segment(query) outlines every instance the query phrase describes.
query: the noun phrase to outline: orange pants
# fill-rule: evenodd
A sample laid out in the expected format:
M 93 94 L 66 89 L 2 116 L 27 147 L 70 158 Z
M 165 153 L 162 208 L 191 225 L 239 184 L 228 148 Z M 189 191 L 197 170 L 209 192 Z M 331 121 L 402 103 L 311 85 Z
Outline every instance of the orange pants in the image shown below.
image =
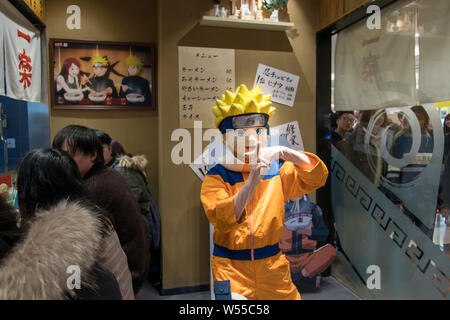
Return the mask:
M 290 262 L 290 266 L 292 273 L 297 273 L 301 272 L 305 267 L 310 277 L 312 277 L 326 270 L 332 262 L 336 254 L 336 250 L 333 246 L 329 244 L 315 251 L 302 254 L 294 255 L 288 255 L 286 259 Z
M 284 254 L 280 253 L 276 255 L 268 258 L 252 261 L 233 260 L 216 256 L 212 256 L 211 262 L 214 282 L 230 280 L 231 291 L 244 296 L 250 300 L 300 300 L 301 296 L 292 281 L 291 276 L 289 263 Z

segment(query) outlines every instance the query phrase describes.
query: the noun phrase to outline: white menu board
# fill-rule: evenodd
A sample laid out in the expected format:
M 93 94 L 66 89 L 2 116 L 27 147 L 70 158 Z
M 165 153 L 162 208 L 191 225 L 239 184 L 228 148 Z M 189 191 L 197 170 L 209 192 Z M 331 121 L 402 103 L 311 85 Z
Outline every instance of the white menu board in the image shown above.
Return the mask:
M 255 86 L 259 85 L 263 93 L 272 95 L 272 102 L 274 102 L 293 107 L 300 78 L 299 76 L 265 65 L 259 63 L 257 70 L 254 85 Z
M 179 102 L 180 128 L 194 128 L 194 121 L 202 121 L 202 128 L 215 128 L 215 117 L 212 111 L 212 107 L 216 104 L 216 99 L 220 99 L 222 94 L 227 90 L 234 91 L 235 85 L 235 50 L 231 49 L 203 48 L 199 47 L 179 47 Z

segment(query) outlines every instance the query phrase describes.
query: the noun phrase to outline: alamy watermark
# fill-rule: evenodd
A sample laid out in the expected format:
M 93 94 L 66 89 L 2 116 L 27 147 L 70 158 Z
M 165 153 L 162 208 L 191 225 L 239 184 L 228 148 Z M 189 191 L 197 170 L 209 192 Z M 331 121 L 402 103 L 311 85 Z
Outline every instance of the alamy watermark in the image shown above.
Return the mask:
M 75 265 L 71 265 L 67 267 L 66 272 L 66 273 L 71 275 L 67 278 L 66 284 L 68 289 L 71 290 L 77 289 L 77 290 L 81 289 L 81 271 L 79 266 Z
M 375 5 L 369 5 L 367 9 L 366 13 L 370 15 L 367 20 L 366 24 L 368 29 L 371 30 L 381 30 L 381 10 L 379 6 Z
M 379 266 L 377 265 L 371 265 L 367 267 L 366 273 L 370 275 L 367 279 L 366 281 L 366 285 L 369 290 L 375 290 L 373 289 L 380 290 L 381 288 L 381 270 Z
M 202 160 L 201 158 L 203 142 L 211 142 L 214 138 L 215 142 L 209 146 L 214 149 L 210 151 L 215 160 L 222 160 L 224 164 L 235 164 L 235 159 L 231 153 L 227 152 L 224 146 L 225 142 L 230 150 L 237 150 L 240 154 L 244 153 L 246 146 L 242 139 L 238 140 L 234 139 L 236 136 L 235 130 L 228 130 L 224 135 L 217 129 L 207 129 L 203 131 L 202 121 L 194 121 L 193 135 L 188 129 L 180 128 L 173 131 L 171 135 L 171 142 L 179 142 L 172 148 L 171 155 L 171 160 L 176 165 L 186 164 L 187 165 L 193 164 L 202 165 Z M 276 128 L 270 128 L 271 146 L 279 146 L 279 130 Z

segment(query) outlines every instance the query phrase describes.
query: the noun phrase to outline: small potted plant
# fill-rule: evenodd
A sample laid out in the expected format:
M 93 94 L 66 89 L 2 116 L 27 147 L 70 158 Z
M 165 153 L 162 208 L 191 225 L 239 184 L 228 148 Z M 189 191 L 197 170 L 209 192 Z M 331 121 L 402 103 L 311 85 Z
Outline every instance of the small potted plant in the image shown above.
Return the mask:
M 263 0 L 263 5 L 266 10 L 272 13 L 270 17 L 272 21 L 278 22 L 278 12 L 279 10 L 287 7 L 288 0 Z

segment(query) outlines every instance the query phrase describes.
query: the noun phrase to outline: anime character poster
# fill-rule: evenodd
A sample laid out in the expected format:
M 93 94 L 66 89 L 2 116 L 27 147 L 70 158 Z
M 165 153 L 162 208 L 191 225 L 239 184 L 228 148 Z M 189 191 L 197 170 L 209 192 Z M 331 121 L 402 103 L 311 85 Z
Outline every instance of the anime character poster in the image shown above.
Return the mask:
M 52 39 L 50 45 L 52 80 L 52 104 L 54 109 L 156 109 L 155 62 L 155 52 L 153 44 L 136 44 L 63 40 Z

